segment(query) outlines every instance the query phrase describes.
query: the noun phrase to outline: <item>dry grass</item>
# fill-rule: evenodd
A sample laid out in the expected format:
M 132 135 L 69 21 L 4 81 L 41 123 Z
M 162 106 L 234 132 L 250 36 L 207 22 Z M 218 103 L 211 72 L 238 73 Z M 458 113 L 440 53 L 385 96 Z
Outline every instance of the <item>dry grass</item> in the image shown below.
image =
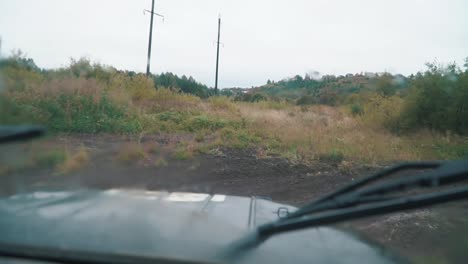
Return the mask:
M 216 112 L 221 113 L 223 112 L 234 113 L 238 112 L 240 107 L 239 104 L 237 104 L 230 98 L 223 96 L 217 96 L 215 97 L 210 97 L 207 101 L 208 109 L 212 112 Z
M 193 158 L 199 151 L 199 144 L 195 141 L 189 141 L 187 142 L 181 142 L 175 149 L 172 154 L 172 158 L 179 160 L 188 160 Z
M 146 97 L 146 103 L 150 113 L 153 112 L 157 112 L 173 110 L 182 111 L 194 111 L 201 110 L 200 107 L 201 99 L 195 96 L 186 94 L 180 94 L 175 92 L 168 89 L 161 89 L 155 90 L 154 88 L 150 90 L 153 91 L 151 95 Z
M 82 146 L 75 152 L 73 153 L 68 152 L 65 161 L 61 164 L 57 166 L 57 171 L 62 174 L 67 174 L 78 170 L 82 168 L 87 164 L 88 164 L 90 158 L 89 151 L 88 149 Z
M 167 160 L 163 157 L 158 157 L 160 158 L 157 158 L 154 165 L 159 168 L 160 167 L 167 167 L 169 164 Z
M 466 145 L 466 139 L 451 135 L 449 141 L 444 139 L 445 137 L 439 134 L 422 131 L 414 135 L 398 136 L 381 127 L 368 125 L 368 120 L 353 117 L 342 109 L 326 106 L 312 106 L 307 109 L 291 106 L 281 109 L 267 109 L 254 104 L 248 104 L 240 108 L 240 116 L 248 121 L 248 134 L 257 135 L 264 139 L 263 144 L 267 146 L 269 140 L 276 139 L 274 150 L 293 160 L 304 162 L 323 158 L 340 159 L 341 156 L 348 160 L 357 160 L 372 163 L 384 161 L 405 160 L 435 159 L 444 158 L 435 148 L 430 148 L 440 144 L 453 145 L 462 143 Z
M 147 155 L 142 146 L 138 143 L 136 143 L 130 142 L 125 144 L 120 147 L 118 152 L 116 158 L 119 162 L 125 163 L 129 163 L 134 162 L 138 160 L 140 160 L 146 157 Z

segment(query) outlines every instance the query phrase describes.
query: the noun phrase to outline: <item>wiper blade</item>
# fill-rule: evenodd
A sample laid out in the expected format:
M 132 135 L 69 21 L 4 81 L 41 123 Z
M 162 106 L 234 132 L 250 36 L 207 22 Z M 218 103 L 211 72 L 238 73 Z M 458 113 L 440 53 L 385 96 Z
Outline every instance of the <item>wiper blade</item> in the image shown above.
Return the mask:
M 408 190 L 416 187 L 433 188 L 468 180 L 468 161 L 450 161 L 448 162 L 426 162 L 406 163 L 387 169 L 369 177 L 359 180 L 299 209 L 285 217 L 273 222 L 258 227 L 249 237 L 255 239 L 244 240 L 234 244 L 239 248 L 257 245 L 272 235 L 288 231 L 337 223 L 343 221 L 412 209 L 468 198 L 468 183 L 461 187 L 444 190 L 437 190 L 429 193 L 413 195 L 397 195 L 401 191 Z M 433 170 L 413 176 L 405 176 L 392 180 L 366 187 L 366 185 L 377 180 L 408 169 L 431 169 Z
M 45 133 L 45 129 L 39 126 L 28 126 L 24 125 L 22 126 L 0 126 L 0 144 L 5 143 L 7 143 L 17 141 L 22 141 L 30 139 L 41 136 Z
M 398 165 L 391 167 L 385 169 L 380 171 L 373 175 L 360 179 L 337 190 L 336 191 L 322 197 L 315 201 L 300 208 L 296 211 L 288 215 L 287 219 L 288 218 L 300 217 L 300 216 L 314 212 L 321 211 L 327 209 L 332 209 L 333 207 L 338 208 L 341 200 L 343 207 L 346 205 L 350 205 L 350 201 L 343 200 L 338 198 L 355 190 L 359 188 L 381 179 L 399 172 L 404 171 L 418 169 L 433 169 L 437 168 L 444 163 L 436 161 L 433 162 L 416 162 L 402 163 Z M 383 199 L 380 196 L 379 199 Z
M 400 211 L 420 208 L 426 206 L 438 204 L 468 198 L 468 187 L 462 187 L 436 193 L 417 195 L 399 198 L 376 204 L 369 204 L 354 208 L 348 208 L 314 215 L 291 219 L 287 221 L 279 221 L 259 227 L 258 232 L 259 236 L 265 238 L 277 233 L 281 233 L 287 231 L 295 230 L 317 226 L 337 223 L 346 220 L 355 219 Z
M 427 188 L 434 188 L 463 181 L 468 180 L 468 161 L 453 161 L 449 162 L 407 163 L 386 170 L 347 186 L 317 201 L 303 207 L 292 213 L 286 217 L 281 219 L 272 225 L 262 227 L 258 230 L 276 229 L 279 226 L 290 226 L 287 228 L 294 228 L 299 226 L 292 223 L 301 222 L 305 226 L 309 226 L 313 223 L 331 224 L 339 221 L 368 216 L 377 214 L 394 212 L 400 210 L 411 209 L 444 202 L 456 199 L 468 198 L 465 194 L 465 189 L 454 189 L 427 194 L 409 196 L 393 194 L 403 191 L 418 187 Z M 374 186 L 364 187 L 369 183 L 383 177 L 408 169 L 424 169 L 431 168 L 431 171 L 412 176 L 405 176 L 378 184 Z M 313 216 L 314 222 L 309 219 L 302 219 L 309 215 L 331 210 L 336 210 L 330 214 Z M 261 231 L 259 233 L 271 233 L 272 231 L 265 232 Z M 349 210 L 343 210 L 347 208 L 352 208 Z M 361 206 L 358 208 L 353 208 L 357 206 Z

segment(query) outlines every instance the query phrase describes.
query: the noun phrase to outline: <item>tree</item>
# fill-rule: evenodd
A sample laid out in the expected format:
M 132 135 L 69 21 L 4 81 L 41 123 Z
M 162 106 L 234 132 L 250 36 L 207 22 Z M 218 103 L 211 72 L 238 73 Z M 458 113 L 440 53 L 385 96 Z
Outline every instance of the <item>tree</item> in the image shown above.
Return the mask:
M 376 91 L 381 95 L 385 97 L 393 96 L 396 92 L 396 87 L 394 83 L 393 82 L 393 76 L 390 74 L 386 73 L 383 75 L 378 77 L 376 85 Z
M 468 134 L 468 82 L 467 71 L 463 72 L 455 65 L 442 66 L 434 64 L 427 64 L 428 70 L 423 74 L 417 74 L 410 84 L 410 91 L 405 101 L 405 105 L 401 117 L 405 128 L 417 128 L 424 127 L 441 131 L 451 130 L 460 134 Z

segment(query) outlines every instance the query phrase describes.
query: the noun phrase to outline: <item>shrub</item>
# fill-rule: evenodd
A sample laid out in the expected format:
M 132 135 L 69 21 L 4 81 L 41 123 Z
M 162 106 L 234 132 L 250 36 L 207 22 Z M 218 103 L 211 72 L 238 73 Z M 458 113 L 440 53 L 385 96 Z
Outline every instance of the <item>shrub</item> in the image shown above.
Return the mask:
M 81 168 L 87 164 L 89 160 L 89 155 L 88 150 L 84 147 L 83 146 L 78 149 L 76 153 L 71 154 L 67 152 L 67 157 L 65 161 L 57 167 L 59 173 L 69 173 L 77 170 Z
M 203 115 L 199 115 L 201 116 L 196 116 L 192 118 L 188 121 L 187 128 L 188 131 L 192 132 L 201 130 L 206 129 L 214 131 L 225 127 L 226 125 L 226 121 L 218 119 L 212 118 L 208 118 L 210 117 Z
M 403 99 L 397 96 L 387 97 L 374 93 L 373 95 L 370 95 L 369 100 L 364 106 L 363 112 L 361 115 L 361 119 L 368 125 L 375 128 L 382 127 L 398 133 L 401 129 L 401 111 L 403 104 Z
M 120 147 L 120 148 L 117 154 L 117 160 L 124 163 L 130 163 L 141 159 L 147 156 L 143 149 L 141 145 L 136 143 L 129 143 Z
M 434 64 L 428 64 L 428 70 L 423 74 L 418 74 L 411 83 L 408 97 L 405 101 L 401 116 L 401 122 L 406 129 L 410 129 L 427 128 L 442 131 L 450 130 L 461 134 L 468 133 L 468 109 L 467 105 L 468 99 L 468 68 L 462 73 L 454 64 L 444 67 L 438 66 Z
M 301 106 L 306 105 L 310 105 L 318 103 L 317 102 L 317 98 L 316 100 L 315 96 L 306 95 L 301 97 L 296 101 L 296 104 Z
M 121 132 L 128 133 L 137 132 L 142 130 L 136 119 L 129 118 L 126 107 L 121 107 L 114 104 L 108 100 L 106 96 L 102 96 L 98 102 L 92 96 L 68 95 L 62 94 L 55 98 L 42 98 L 32 103 L 34 106 L 47 117 L 45 124 L 50 129 L 54 131 L 65 132 L 85 132 L 89 133 L 106 132 Z
M 344 154 L 336 149 L 334 148 L 328 153 L 319 155 L 319 160 L 331 162 L 338 163 L 344 160 Z
M 176 159 L 179 160 L 188 160 L 192 158 L 193 157 L 193 153 L 183 148 L 179 148 L 174 152 L 172 156 Z
M 362 106 L 359 104 L 353 104 L 350 106 L 351 112 L 351 114 L 354 116 L 363 114 L 364 110 Z

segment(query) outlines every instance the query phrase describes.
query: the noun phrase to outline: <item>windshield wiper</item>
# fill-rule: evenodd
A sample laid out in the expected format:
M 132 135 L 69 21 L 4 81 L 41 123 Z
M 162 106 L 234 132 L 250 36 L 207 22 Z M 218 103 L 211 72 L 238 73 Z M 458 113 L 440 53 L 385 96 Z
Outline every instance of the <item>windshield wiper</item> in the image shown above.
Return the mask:
M 243 239 L 235 243 L 234 247 L 248 247 L 257 245 L 271 236 L 279 233 L 324 225 L 334 224 L 338 222 L 417 208 L 468 198 L 468 184 L 443 190 L 435 190 L 422 194 L 400 194 L 401 192 L 417 188 L 439 188 L 446 185 L 468 180 L 468 161 L 448 161 L 446 162 L 424 162 L 406 163 L 389 168 L 369 177 L 357 181 L 319 199 L 276 221 L 259 226 L 254 232 Z M 366 186 L 370 183 L 408 169 L 432 169 L 413 176 L 403 176 L 396 179 L 390 180 L 371 186 Z
M 320 211 L 341 207 L 341 208 L 349 206 L 356 200 L 351 197 L 345 199 L 345 195 L 350 193 L 355 190 L 371 183 L 399 172 L 403 171 L 421 169 L 436 169 L 443 163 L 435 161 L 437 162 L 420 162 L 402 163 L 382 170 L 373 175 L 359 179 L 331 193 L 326 195 L 311 203 L 303 206 L 283 219 L 289 219 Z M 379 196 L 375 197 L 367 197 L 371 202 L 373 198 L 377 200 L 385 199 L 385 197 Z M 364 203 L 365 197 L 361 197 Z
M 41 136 L 45 133 L 45 129 L 39 126 L 32 126 L 24 125 L 22 126 L 0 126 L 0 144 L 5 143 L 7 143 L 17 141 L 22 141 L 34 138 Z

